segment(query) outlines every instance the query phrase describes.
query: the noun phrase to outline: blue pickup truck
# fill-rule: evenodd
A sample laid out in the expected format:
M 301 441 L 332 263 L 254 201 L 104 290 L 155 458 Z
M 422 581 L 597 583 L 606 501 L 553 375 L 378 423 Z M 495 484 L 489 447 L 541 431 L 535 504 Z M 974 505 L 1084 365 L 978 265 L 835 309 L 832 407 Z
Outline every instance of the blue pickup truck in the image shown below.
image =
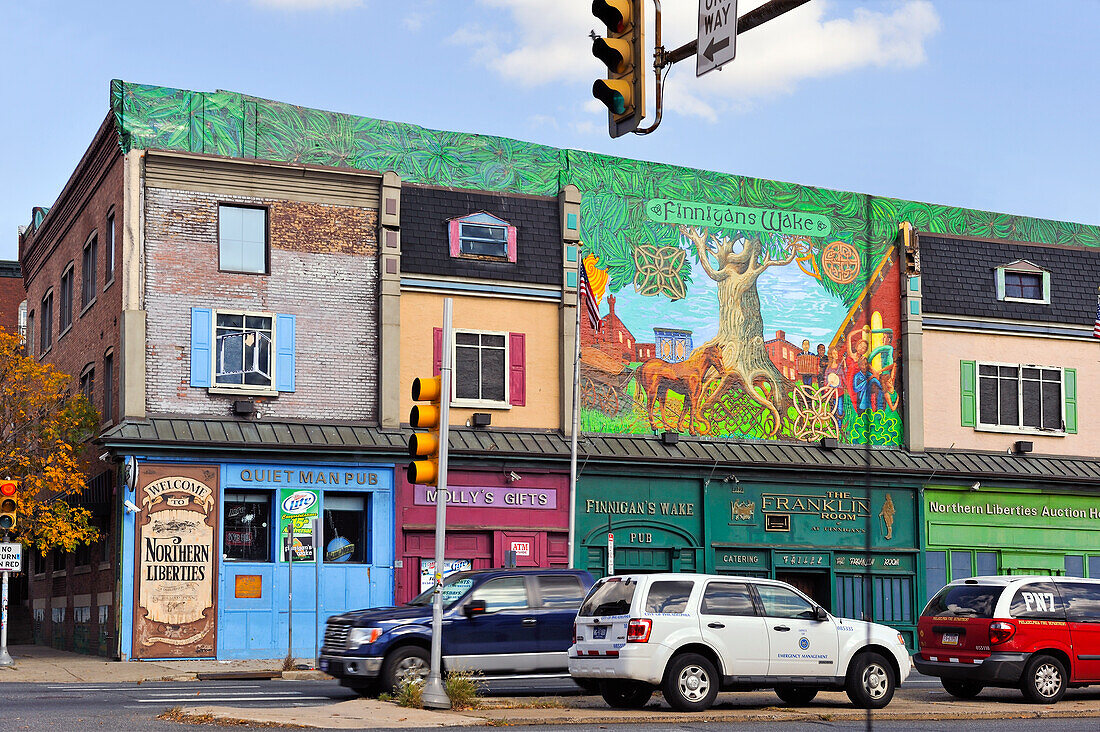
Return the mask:
M 465 669 L 486 675 L 505 674 L 567 673 L 574 621 L 578 608 L 595 580 L 587 571 L 567 569 L 500 569 L 459 572 L 445 578 L 443 585 L 444 606 L 442 648 L 444 669 Z M 318 660 L 318 668 L 339 679 L 341 684 L 365 696 L 381 691 L 392 691 L 406 678 L 423 678 L 428 672 L 430 661 L 432 609 L 432 590 L 428 590 L 403 606 L 355 610 L 329 618 Z

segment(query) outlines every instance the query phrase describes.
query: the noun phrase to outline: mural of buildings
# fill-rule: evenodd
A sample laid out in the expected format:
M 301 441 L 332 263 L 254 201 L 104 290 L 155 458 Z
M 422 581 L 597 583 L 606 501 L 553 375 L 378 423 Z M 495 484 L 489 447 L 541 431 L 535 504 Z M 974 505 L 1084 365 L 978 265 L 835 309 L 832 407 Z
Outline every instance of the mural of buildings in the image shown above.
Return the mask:
M 777 330 L 774 338 L 764 342 L 765 349 L 770 360 L 784 377 L 789 381 L 794 382 L 799 380 L 799 371 L 797 367 L 797 360 L 803 350 L 786 339 L 786 333 L 781 330 Z
M 654 332 L 657 357 L 669 363 L 677 363 L 685 360 L 692 351 L 692 332 L 688 330 L 654 327 Z

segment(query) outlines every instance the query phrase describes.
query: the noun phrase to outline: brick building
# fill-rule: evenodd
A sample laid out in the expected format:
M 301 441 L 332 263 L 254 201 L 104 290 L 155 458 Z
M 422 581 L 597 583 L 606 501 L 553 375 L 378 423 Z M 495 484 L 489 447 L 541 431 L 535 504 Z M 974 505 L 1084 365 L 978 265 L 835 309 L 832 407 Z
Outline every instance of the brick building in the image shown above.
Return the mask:
M 21 269 L 18 262 L 12 261 L 0 261 L 0 327 L 10 332 L 20 332 L 25 328 L 26 316 L 25 297 Z

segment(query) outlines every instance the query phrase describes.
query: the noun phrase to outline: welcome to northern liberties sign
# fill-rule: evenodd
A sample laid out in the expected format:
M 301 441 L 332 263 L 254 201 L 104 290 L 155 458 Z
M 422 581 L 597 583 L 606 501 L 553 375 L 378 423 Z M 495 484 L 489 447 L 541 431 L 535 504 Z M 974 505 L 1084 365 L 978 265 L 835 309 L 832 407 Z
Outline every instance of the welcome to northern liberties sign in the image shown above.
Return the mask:
M 723 230 L 740 230 L 770 232 L 780 234 L 819 237 L 828 235 L 831 231 L 831 223 L 826 216 L 796 211 L 757 208 L 668 199 L 652 199 L 647 201 L 645 208 L 648 218 L 658 223 L 675 224 Z

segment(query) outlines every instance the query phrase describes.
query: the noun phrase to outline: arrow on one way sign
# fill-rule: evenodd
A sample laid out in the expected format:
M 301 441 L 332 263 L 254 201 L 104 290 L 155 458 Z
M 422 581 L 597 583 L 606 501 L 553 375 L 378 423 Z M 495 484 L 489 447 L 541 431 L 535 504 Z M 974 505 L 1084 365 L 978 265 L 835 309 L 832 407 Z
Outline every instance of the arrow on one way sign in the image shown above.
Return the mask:
M 736 49 L 737 7 L 736 0 L 699 0 L 697 48 L 697 77 L 720 67 L 734 58 Z

